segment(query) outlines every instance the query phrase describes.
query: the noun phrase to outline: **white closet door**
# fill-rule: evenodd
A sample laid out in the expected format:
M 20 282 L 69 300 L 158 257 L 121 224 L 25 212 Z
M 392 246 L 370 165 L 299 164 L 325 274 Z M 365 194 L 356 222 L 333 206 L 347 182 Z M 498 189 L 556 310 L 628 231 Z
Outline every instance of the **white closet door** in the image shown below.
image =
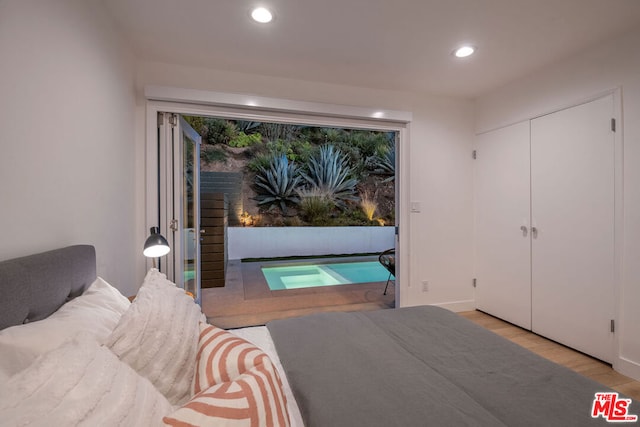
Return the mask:
M 475 163 L 475 186 L 476 280 L 476 307 L 481 310 L 528 329 L 531 329 L 531 280 L 529 227 L 530 209 L 530 149 L 529 120 L 477 136 L 477 157 Z
M 532 224 L 538 231 L 532 233 L 532 327 L 533 331 L 606 361 L 611 361 L 613 354 L 613 334 L 609 331 L 614 312 L 613 286 L 614 282 L 614 137 L 610 124 L 614 112 L 612 95 L 591 102 L 535 119 L 531 121 L 531 170 Z

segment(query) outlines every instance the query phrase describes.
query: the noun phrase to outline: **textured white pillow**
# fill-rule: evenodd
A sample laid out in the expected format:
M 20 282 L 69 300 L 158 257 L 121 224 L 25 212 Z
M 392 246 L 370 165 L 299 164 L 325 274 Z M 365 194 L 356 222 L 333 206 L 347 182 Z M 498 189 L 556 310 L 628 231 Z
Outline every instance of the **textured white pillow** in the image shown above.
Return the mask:
M 172 412 L 173 407 L 148 381 L 137 374 L 107 349 L 99 345 L 94 339 L 83 335 L 36 359 L 31 366 L 11 378 L 0 390 L 0 416 L 2 425 L 13 426 L 23 425 L 42 426 L 156 426 L 161 424 L 162 417 Z
M 39 321 L 11 327 L 0 331 L 0 377 L 9 377 L 29 366 L 38 356 L 58 347 L 64 342 L 82 332 L 90 333 L 98 342 L 102 343 L 114 329 L 123 313 L 127 310 L 130 304 L 129 300 L 99 276 L 90 287 L 80 296 L 67 303 L 46 319 Z
M 173 405 L 180 405 L 190 398 L 191 385 L 194 375 L 199 332 L 199 323 L 207 321 L 199 307 L 190 296 L 186 295 L 183 289 L 178 288 L 156 269 L 150 269 L 134 301 L 106 342 L 107 346 L 122 360 L 151 382 Z

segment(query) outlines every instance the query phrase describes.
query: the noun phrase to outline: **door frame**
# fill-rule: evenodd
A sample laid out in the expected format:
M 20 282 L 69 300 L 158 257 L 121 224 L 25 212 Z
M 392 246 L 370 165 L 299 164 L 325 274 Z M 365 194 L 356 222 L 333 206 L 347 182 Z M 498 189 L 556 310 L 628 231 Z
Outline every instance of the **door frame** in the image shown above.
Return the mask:
M 167 112 L 185 115 L 211 116 L 235 120 L 266 121 L 275 123 L 304 124 L 322 127 L 339 127 L 397 132 L 396 157 L 396 231 L 395 244 L 398 260 L 395 291 L 396 307 L 408 305 L 405 295 L 409 292 L 401 292 L 402 286 L 409 286 L 410 268 L 409 261 L 409 209 L 404 208 L 409 205 L 409 133 L 412 114 L 407 112 L 287 100 L 275 98 L 251 97 L 241 95 L 183 89 L 151 87 L 145 89 L 146 101 L 146 168 L 145 173 L 146 229 L 159 223 L 159 194 L 158 190 L 159 174 L 157 169 L 158 159 L 158 113 Z

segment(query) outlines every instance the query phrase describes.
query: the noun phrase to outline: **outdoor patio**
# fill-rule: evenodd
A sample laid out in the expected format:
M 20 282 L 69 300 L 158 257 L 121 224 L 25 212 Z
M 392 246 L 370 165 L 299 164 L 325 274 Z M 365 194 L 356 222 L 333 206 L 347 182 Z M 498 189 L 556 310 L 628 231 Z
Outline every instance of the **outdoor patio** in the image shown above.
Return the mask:
M 223 328 L 232 328 L 261 325 L 270 320 L 292 317 L 324 311 L 350 311 L 371 310 L 383 308 L 393 308 L 395 304 L 394 287 L 390 285 L 387 295 L 383 295 L 386 281 L 370 283 L 271 291 L 260 269 L 265 262 L 242 262 L 238 260 L 228 260 L 225 287 L 202 289 L 202 309 L 211 323 Z M 366 261 L 377 260 L 376 255 L 366 257 L 349 257 L 349 261 Z M 345 261 L 345 258 L 323 258 L 316 260 L 323 263 L 333 261 Z M 292 260 L 286 261 L 269 261 L 268 265 L 283 264 L 290 264 Z M 316 259 L 308 259 L 310 263 Z

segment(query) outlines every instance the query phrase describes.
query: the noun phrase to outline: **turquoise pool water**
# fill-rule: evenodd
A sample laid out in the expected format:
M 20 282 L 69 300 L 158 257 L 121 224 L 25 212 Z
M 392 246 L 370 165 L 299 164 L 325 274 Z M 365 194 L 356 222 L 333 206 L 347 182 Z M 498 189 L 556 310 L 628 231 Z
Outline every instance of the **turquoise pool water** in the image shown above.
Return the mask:
M 300 288 L 349 284 L 386 281 L 390 274 L 378 261 L 366 261 L 364 262 L 353 262 L 326 264 L 318 264 L 272 267 L 262 267 L 262 271 L 271 290 L 295 289 Z

